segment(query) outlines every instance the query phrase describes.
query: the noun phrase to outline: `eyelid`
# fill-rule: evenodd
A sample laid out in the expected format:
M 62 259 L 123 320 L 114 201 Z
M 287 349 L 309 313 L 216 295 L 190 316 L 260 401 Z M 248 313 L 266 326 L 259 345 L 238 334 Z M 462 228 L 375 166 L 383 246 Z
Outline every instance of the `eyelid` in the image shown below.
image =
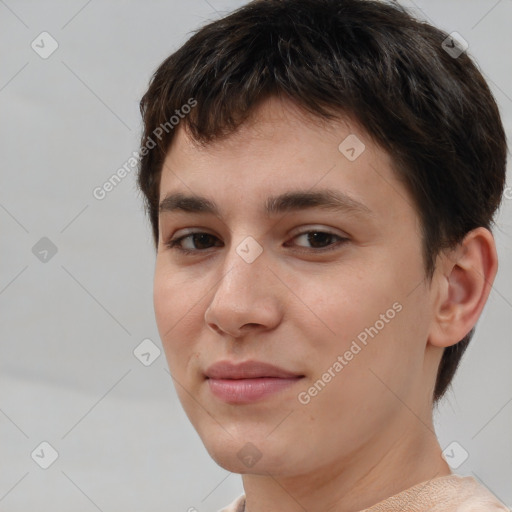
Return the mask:
M 295 237 L 299 235 L 308 233 L 309 232 L 316 231 L 330 234 L 344 238 L 350 238 L 350 236 L 345 232 L 338 229 L 323 225 L 311 224 L 313 225 L 304 225 L 296 230 L 292 230 L 289 234 L 290 237 Z

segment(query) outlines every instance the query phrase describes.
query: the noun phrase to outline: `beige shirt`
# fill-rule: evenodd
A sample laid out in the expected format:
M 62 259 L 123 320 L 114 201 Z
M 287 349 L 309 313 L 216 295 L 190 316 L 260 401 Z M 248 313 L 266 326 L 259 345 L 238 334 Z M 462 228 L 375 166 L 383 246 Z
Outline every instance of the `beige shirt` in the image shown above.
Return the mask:
M 360 512 L 511 512 L 491 492 L 472 477 L 466 477 L 453 474 L 439 477 L 423 482 L 386 499 Z M 245 495 L 241 495 L 230 505 L 218 512 L 245 512 Z

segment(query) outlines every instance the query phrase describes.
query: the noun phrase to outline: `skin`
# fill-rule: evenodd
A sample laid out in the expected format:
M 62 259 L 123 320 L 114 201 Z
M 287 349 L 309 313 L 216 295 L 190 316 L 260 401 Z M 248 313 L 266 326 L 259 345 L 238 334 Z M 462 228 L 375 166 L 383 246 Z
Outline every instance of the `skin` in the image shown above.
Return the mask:
M 154 304 L 158 328 L 179 399 L 212 458 L 225 469 L 242 474 L 248 511 L 356 512 L 428 479 L 450 474 L 450 469 L 441 454 L 432 421 L 432 393 L 443 348 L 459 341 L 479 319 L 498 266 L 492 234 L 481 227 L 469 233 L 461 246 L 438 257 L 436 271 L 431 281 L 425 276 L 419 220 L 412 198 L 393 173 L 391 156 L 374 143 L 357 122 L 346 117 L 327 123 L 311 119 L 286 100 L 266 100 L 232 136 L 203 147 L 195 144 L 180 125 L 164 162 L 160 186 L 160 198 L 177 191 L 204 195 L 219 206 L 221 218 L 206 213 L 162 212 L 159 219 L 160 240 L 157 253 L 154 286 Z M 260 401 L 244 405 L 224 403 L 212 395 L 203 372 L 219 360 L 261 360 L 305 376 L 297 383 Z M 335 189 L 366 205 L 372 213 L 336 212 L 318 208 L 266 217 L 261 210 L 266 197 L 298 189 L 313 191 L 322 188 Z M 396 302 L 403 308 L 355 355 L 308 404 L 299 403 L 298 394 L 308 390 L 349 348 L 360 333 L 377 322 Z M 169 240 L 192 232 L 211 233 L 204 246 L 189 237 L 181 246 L 197 252 L 190 256 L 164 245 Z M 251 264 L 244 261 L 235 250 L 248 235 L 254 238 L 264 250 Z M 351 162 L 337 147 L 351 133 L 366 144 L 361 156 Z M 262 456 L 251 468 L 236 454 L 250 442 Z M 341 244 L 338 238 L 324 238 L 316 248 L 304 233 L 308 231 L 327 232 L 349 239 Z M 322 253 L 321 247 L 336 248 Z

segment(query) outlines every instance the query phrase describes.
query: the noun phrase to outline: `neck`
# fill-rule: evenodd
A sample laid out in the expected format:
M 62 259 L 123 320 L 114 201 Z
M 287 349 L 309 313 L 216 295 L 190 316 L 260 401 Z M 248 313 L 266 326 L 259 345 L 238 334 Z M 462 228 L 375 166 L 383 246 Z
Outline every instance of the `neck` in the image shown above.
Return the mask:
M 243 476 L 243 481 L 246 498 L 246 512 L 266 512 L 273 509 L 288 512 L 358 512 L 424 481 L 451 474 L 450 468 L 442 456 L 440 447 L 433 427 L 431 415 L 427 421 L 421 420 L 404 407 L 404 414 L 400 416 L 383 432 L 335 465 L 315 468 L 314 473 L 290 475 L 284 476 L 267 474 L 261 475 L 248 474 Z

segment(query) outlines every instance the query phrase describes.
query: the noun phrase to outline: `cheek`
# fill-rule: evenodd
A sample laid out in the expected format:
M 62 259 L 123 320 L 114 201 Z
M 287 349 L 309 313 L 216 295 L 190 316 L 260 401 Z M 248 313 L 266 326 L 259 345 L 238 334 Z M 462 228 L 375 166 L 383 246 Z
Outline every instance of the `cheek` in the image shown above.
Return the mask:
M 196 331 L 202 327 L 199 320 L 201 304 L 200 297 L 195 298 L 194 289 L 189 280 L 180 279 L 179 273 L 169 271 L 156 264 L 153 288 L 153 298 L 155 317 L 161 341 L 172 373 L 178 372 L 185 367 L 184 362 L 190 358 L 195 346 L 195 342 L 199 337 Z
M 309 286 L 305 281 L 295 289 L 308 307 L 307 314 L 297 315 L 296 321 L 301 324 L 305 337 L 309 341 L 310 361 L 315 361 L 316 371 L 324 371 L 331 367 L 339 356 L 345 356 L 351 371 L 342 372 L 351 379 L 368 378 L 368 367 L 380 368 L 385 374 L 392 375 L 400 361 L 407 362 L 418 355 L 418 351 L 424 349 L 423 337 L 428 325 L 428 316 L 424 302 L 425 291 L 422 286 L 417 287 L 416 293 L 411 294 L 412 284 L 417 286 L 421 272 L 411 268 L 403 270 L 392 259 L 382 254 L 379 261 L 366 261 L 360 266 L 345 267 L 316 279 L 315 286 Z
M 153 287 L 153 299 L 156 322 L 163 342 L 166 336 L 164 336 L 167 330 L 176 322 L 178 313 L 177 309 L 181 305 L 177 298 L 177 293 L 173 293 L 174 285 L 172 278 L 160 269 L 158 263 L 155 272 Z
M 315 322 L 309 325 L 321 326 L 327 336 L 325 340 L 337 340 L 338 343 L 350 340 L 367 327 L 379 319 L 379 315 L 392 306 L 393 301 L 385 283 L 380 273 L 371 273 L 368 269 L 344 268 L 334 269 L 325 274 L 322 278 L 317 278 L 313 286 L 306 282 L 302 284 L 297 295 L 302 298 L 304 303 L 310 311 L 308 319 L 314 318 Z
M 205 286 L 201 284 L 201 279 L 197 276 L 181 272 L 164 261 L 164 255 L 158 257 L 156 262 L 153 286 L 153 298 L 156 320 L 159 326 L 170 328 L 175 325 L 178 330 L 182 324 L 191 315 L 197 314 L 197 309 L 201 306 L 200 302 L 201 296 L 201 286 L 203 286 L 202 291 L 202 295 L 204 295 Z

